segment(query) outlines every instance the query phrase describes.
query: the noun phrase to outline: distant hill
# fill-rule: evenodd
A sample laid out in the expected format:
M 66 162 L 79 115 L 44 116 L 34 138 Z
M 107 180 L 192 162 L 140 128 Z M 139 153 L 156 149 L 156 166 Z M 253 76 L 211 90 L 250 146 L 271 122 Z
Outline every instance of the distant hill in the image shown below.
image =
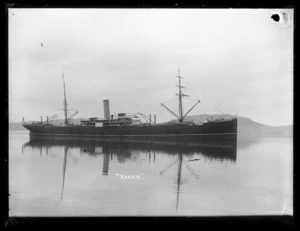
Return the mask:
M 293 137 L 293 125 L 285 126 L 270 126 L 258 123 L 248 118 L 238 116 L 238 138 L 251 138 L 274 137 Z M 185 121 L 192 121 L 196 123 L 201 123 L 207 119 L 216 118 L 227 118 L 234 117 L 233 115 L 223 114 L 202 114 L 200 115 L 191 115 L 186 117 Z M 22 123 L 9 123 L 9 131 L 28 131 L 22 125 Z M 78 118 L 71 121 L 74 124 L 80 124 L 81 119 L 82 120 L 86 118 Z M 63 120 L 55 120 L 51 123 L 55 125 L 63 124 Z
M 274 137 L 292 137 L 293 135 L 293 127 L 292 125 L 284 126 L 270 126 L 259 123 L 252 120 L 248 118 L 244 117 L 237 116 L 238 122 L 238 137 L 243 138 L 251 138 Z M 195 115 L 187 116 L 185 120 L 186 121 L 192 121 L 196 123 L 200 123 L 206 120 L 206 119 L 217 118 L 230 118 L 234 117 L 233 115 L 225 114 L 203 114 L 201 115 Z

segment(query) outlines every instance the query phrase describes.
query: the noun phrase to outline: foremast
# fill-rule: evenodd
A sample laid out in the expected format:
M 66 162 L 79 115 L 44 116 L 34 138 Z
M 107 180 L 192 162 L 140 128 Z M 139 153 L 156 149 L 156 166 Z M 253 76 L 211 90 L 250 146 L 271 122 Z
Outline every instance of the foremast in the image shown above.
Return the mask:
M 66 91 L 65 84 L 64 73 L 63 71 L 62 77 L 63 81 L 64 95 L 64 99 L 63 103 L 64 107 L 64 111 L 65 121 L 64 120 L 65 125 L 68 125 L 68 120 L 67 109 L 68 111 L 67 106 Z

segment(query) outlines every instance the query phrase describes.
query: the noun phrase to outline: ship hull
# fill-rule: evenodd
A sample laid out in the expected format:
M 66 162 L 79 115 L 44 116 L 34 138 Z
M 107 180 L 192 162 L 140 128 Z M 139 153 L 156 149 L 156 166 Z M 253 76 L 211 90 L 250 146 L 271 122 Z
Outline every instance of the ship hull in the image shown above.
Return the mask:
M 69 126 L 65 127 L 61 126 L 43 126 L 26 124 L 22 125 L 29 130 L 31 136 L 69 137 L 81 137 L 99 139 L 109 140 L 132 141 L 172 143 L 172 142 L 179 143 L 177 142 L 192 143 L 206 143 L 208 142 L 213 143 L 215 142 L 220 143 L 220 141 L 225 144 L 236 140 L 237 136 L 237 119 L 229 121 L 212 122 L 199 125 L 178 124 L 166 125 L 136 126 L 119 126 L 111 127 L 113 126 L 104 127 L 74 126 Z

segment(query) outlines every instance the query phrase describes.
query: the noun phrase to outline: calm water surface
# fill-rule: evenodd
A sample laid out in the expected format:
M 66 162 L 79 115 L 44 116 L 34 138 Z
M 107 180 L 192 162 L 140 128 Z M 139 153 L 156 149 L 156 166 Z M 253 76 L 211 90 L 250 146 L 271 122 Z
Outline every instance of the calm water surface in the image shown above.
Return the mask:
M 238 140 L 236 149 L 215 147 L 199 147 L 153 144 L 145 144 L 85 141 L 45 140 L 30 140 L 28 132 L 9 132 L 9 197 L 10 216 L 161 216 L 184 216 L 292 214 L 293 185 L 293 148 L 292 139 L 274 138 L 264 139 L 253 142 L 243 142 Z

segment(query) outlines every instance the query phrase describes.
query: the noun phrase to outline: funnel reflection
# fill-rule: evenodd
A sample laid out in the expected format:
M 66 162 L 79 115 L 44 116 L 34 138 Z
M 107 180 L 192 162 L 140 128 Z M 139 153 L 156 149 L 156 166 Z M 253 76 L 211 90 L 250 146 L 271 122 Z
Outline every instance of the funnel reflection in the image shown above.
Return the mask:
M 79 157 L 86 155 L 93 157 L 102 156 L 102 176 L 105 177 L 109 176 L 110 162 L 111 160 L 115 164 L 126 164 L 128 161 L 135 162 L 142 154 L 148 164 L 160 164 L 157 161 L 157 155 L 166 155 L 170 156 L 167 164 L 161 168 L 158 174 L 162 177 L 177 166 L 175 186 L 176 184 L 176 200 L 175 205 L 176 211 L 179 207 L 179 199 L 182 189 L 182 179 L 188 173 L 190 173 L 194 179 L 199 179 L 198 169 L 194 169 L 196 165 L 193 165 L 193 161 L 198 161 L 204 158 L 204 159 L 210 161 L 225 162 L 235 163 L 237 159 L 237 147 L 235 142 L 223 144 L 221 143 L 208 144 L 186 143 L 175 144 L 132 142 L 124 142 L 108 140 L 74 139 L 63 139 L 39 137 L 31 137 L 29 142 L 25 143 L 22 148 L 25 153 L 29 149 L 37 149 L 38 153 L 43 153 L 43 149 L 46 150 L 47 156 L 50 149 L 60 149 L 64 151 L 63 164 L 63 170 L 61 194 L 61 201 L 63 198 L 63 193 L 66 179 L 67 163 L 68 158 L 74 158 L 74 153 L 79 153 Z M 187 172 L 187 173 L 183 172 L 184 168 Z

